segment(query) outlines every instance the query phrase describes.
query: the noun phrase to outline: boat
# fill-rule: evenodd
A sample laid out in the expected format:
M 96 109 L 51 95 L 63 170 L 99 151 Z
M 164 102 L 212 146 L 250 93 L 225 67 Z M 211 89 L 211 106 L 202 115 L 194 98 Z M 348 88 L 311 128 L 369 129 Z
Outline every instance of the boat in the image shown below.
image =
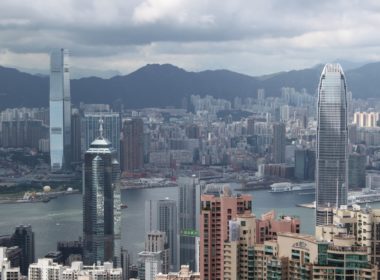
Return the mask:
M 310 183 L 292 184 L 288 182 L 282 182 L 280 183 L 275 183 L 270 186 L 271 188 L 272 189 L 268 192 L 274 193 L 291 192 L 299 191 L 312 190 L 316 189 L 315 188 L 315 184 L 314 182 Z
M 127 204 L 121 204 L 121 209 L 125 209 L 129 207 L 128 206 Z

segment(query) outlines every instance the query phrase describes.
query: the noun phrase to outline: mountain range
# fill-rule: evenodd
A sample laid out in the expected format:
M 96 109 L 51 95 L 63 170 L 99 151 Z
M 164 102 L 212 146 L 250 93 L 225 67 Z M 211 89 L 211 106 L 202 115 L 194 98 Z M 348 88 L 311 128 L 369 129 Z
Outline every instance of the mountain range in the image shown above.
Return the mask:
M 71 93 L 72 103 L 77 104 L 81 102 L 88 103 L 99 103 L 118 104 L 123 103 L 125 108 L 162 107 L 180 105 L 183 98 L 195 94 L 203 96 L 208 94 L 218 98 L 232 100 L 235 96 L 246 97 L 256 97 L 258 88 L 264 88 L 267 96 L 280 96 L 282 87 L 293 87 L 298 90 L 305 88 L 311 95 L 316 92 L 323 65 L 301 70 L 296 70 L 255 77 L 226 70 L 210 70 L 198 72 L 191 72 L 169 64 L 149 64 L 127 75 L 119 75 L 107 79 L 96 77 L 90 77 L 71 80 Z M 42 75 L 25 73 L 13 68 L 0 67 L 0 108 L 25 106 L 26 107 L 37 107 L 48 106 L 49 94 L 49 77 Z M 380 62 L 364 64 L 358 68 L 350 69 L 345 72 L 348 90 L 352 91 L 354 98 L 379 97 L 380 81 Z

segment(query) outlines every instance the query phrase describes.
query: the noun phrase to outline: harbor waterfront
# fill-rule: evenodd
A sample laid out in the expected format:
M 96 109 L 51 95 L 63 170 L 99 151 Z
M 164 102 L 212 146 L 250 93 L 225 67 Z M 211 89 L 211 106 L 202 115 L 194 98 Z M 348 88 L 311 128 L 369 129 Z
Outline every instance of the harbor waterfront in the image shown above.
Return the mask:
M 50 251 L 56 250 L 56 242 L 62 240 L 77 240 L 82 234 L 82 194 L 75 194 L 68 196 L 61 196 L 54 199 L 47 203 L 34 203 L 4 204 L 0 205 L 0 235 L 10 234 L 13 230 L 13 228 L 21 224 L 31 224 L 35 233 L 36 251 L 36 257 L 42 257 Z M 133 259 L 135 260 L 138 252 L 142 250 L 144 246 L 144 237 L 145 231 L 143 222 L 139 223 L 134 221 L 144 221 L 144 204 L 145 200 L 153 199 L 162 199 L 168 197 L 172 199 L 177 199 L 177 188 L 173 187 L 165 188 L 141 189 L 122 190 L 122 203 L 129 207 L 122 210 L 122 244 L 127 247 L 130 252 Z M 257 217 L 270 210 L 274 209 L 278 215 L 295 215 L 299 217 L 301 221 L 301 232 L 305 233 L 314 234 L 314 210 L 306 208 L 297 207 L 296 204 L 309 203 L 314 201 L 314 195 L 307 194 L 303 195 L 295 192 L 271 193 L 267 190 L 245 191 L 253 197 L 253 210 Z M 372 208 L 380 207 L 380 203 L 371 203 Z M 238 185 L 232 187 L 238 189 Z M 132 228 L 128 225 L 134 224 Z

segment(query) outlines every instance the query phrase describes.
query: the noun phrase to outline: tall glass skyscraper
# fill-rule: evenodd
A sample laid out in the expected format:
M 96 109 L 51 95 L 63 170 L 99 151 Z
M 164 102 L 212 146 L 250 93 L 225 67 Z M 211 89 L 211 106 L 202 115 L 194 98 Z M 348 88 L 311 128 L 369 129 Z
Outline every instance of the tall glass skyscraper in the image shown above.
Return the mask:
M 71 110 L 70 91 L 69 58 L 69 53 L 67 49 L 58 49 L 51 52 L 50 63 L 50 102 L 49 106 L 50 112 L 50 153 L 51 167 L 52 171 L 58 171 L 64 168 L 68 168 L 70 164 L 71 152 Z
M 83 192 L 83 220 L 84 242 L 84 260 L 86 264 L 92 264 L 97 262 L 112 261 L 116 264 L 120 264 L 119 253 L 120 255 L 120 220 L 121 216 L 120 207 L 120 166 L 117 157 L 116 150 L 112 148 L 111 143 L 103 137 L 102 124 L 99 133 L 99 137 L 92 142 L 84 157 Z
M 346 85 L 345 78 L 342 68 L 339 64 L 326 64 L 321 75 L 318 94 L 317 146 L 316 163 L 316 221 L 317 225 L 330 223 L 332 216 L 332 208 L 336 208 L 347 204 L 348 172 L 348 137 Z

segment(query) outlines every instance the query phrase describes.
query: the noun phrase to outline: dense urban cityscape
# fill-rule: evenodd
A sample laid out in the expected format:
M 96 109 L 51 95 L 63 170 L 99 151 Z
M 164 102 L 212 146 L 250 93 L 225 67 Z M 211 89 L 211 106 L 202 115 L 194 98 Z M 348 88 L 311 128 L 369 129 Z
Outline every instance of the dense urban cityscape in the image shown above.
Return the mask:
M 334 9 L 325 4 L 327 18 L 308 13 L 317 6 L 273 3 L 257 8 L 267 12 L 281 10 L 282 25 L 256 14 L 260 21 L 252 21 L 253 16 L 240 4 L 208 3 L 215 13 L 207 13 L 198 2 L 146 0 L 127 5 L 94 1 L 97 17 L 81 2 L 71 10 L 62 9 L 65 18 L 52 3 L 47 13 L 39 3 L 22 5 L 28 15 L 44 13 L 48 28 L 34 17 L 24 20 L 18 11 L 20 3 L 0 3 L 0 39 L 8 38 L 0 49 L 0 65 L 21 57 L 25 62 L 17 69 L 0 66 L 0 276 L 0 280 L 294 280 L 322 279 L 373 280 L 380 278 L 380 97 L 378 93 L 379 60 L 372 48 L 361 49 L 364 58 L 359 62 L 354 36 L 367 43 L 364 33 L 331 29 L 328 37 L 318 30 L 327 22 L 337 24 L 329 13 Z M 211 64 L 214 70 L 188 71 L 155 58 L 153 53 L 166 50 L 169 54 L 162 59 L 200 67 Z M 147 65 L 126 75 L 103 68 L 102 64 L 121 69 L 138 65 L 141 59 L 161 62 Z M 239 69 L 263 68 L 260 77 L 221 69 L 226 64 Z M 342 9 L 339 25 L 351 26 L 350 22 L 358 22 L 355 11 L 345 14 Z M 49 59 L 48 73 L 31 69 Z M 254 66 L 248 66 L 252 47 L 258 48 Z M 307 60 L 304 53 L 318 47 L 323 51 Z M 337 52 L 329 53 L 330 45 L 335 40 L 340 44 Z M 24 34 L 17 33 L 32 22 L 33 26 Z M 135 56 L 120 51 L 128 45 Z M 101 65 L 102 70 L 88 70 L 92 65 Z M 354 60 L 334 59 L 341 51 L 343 57 Z M 112 19 L 121 15 L 122 21 L 115 23 Z M 283 71 L 289 65 L 299 70 Z M 294 19 L 283 18 L 282 14 L 293 15 Z M 318 61 L 309 69 L 304 64 Z M 19 16 L 7 18 L 6 12 Z M 351 9 L 338 1 L 337 6 Z M 362 21 L 374 20 L 374 14 Z M 9 40 L 8 31 L 16 35 Z M 51 30 L 65 31 L 51 34 Z M 216 62 L 224 56 L 225 62 Z

